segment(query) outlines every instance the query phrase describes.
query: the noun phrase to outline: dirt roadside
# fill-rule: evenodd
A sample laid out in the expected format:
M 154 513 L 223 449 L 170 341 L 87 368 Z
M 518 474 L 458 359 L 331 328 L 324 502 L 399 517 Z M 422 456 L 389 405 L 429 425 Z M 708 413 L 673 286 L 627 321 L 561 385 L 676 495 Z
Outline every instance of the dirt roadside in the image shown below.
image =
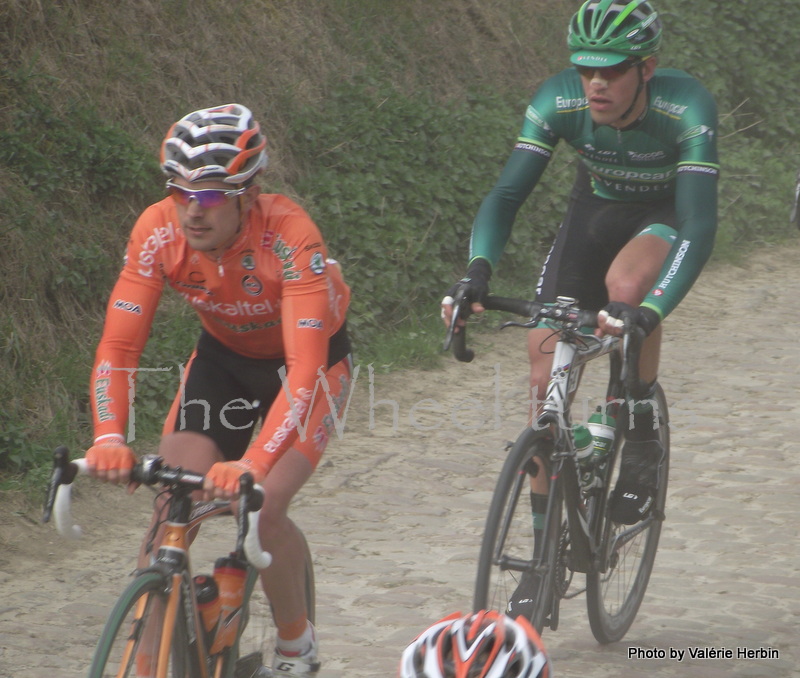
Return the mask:
M 589 630 L 582 598 L 564 603 L 560 630 L 544 637 L 560 676 L 608 676 L 775 677 L 800 675 L 796 637 L 800 603 L 800 472 L 797 465 L 800 412 L 796 374 L 800 353 L 795 337 L 800 311 L 799 247 L 784 247 L 760 251 L 743 267 L 715 267 L 704 274 L 688 298 L 668 320 L 661 379 L 672 407 L 673 457 L 667 521 L 650 588 L 638 618 L 625 640 L 607 648 L 596 645 Z M 361 365 L 342 438 L 331 446 L 320 468 L 299 497 L 293 514 L 312 544 L 317 574 L 318 620 L 325 678 L 393 677 L 402 647 L 419 631 L 451 611 L 469 608 L 479 538 L 506 439 L 514 438 L 524 423 L 526 407 L 521 398 L 527 377 L 523 333 L 511 330 L 479 339 L 477 361 L 467 366 L 448 360 L 443 371 L 379 374 Z M 78 542 L 63 541 L 50 526 L 40 526 L 38 511 L 0 505 L 0 678 L 82 677 L 106 615 L 134 565 L 134 553 L 148 516 L 150 497 L 143 490 L 132 496 L 83 481 L 78 487 L 75 512 L 87 535 Z M 211 546 L 223 552 L 229 545 L 224 538 Z M 771 305 L 768 316 L 756 315 L 763 304 Z

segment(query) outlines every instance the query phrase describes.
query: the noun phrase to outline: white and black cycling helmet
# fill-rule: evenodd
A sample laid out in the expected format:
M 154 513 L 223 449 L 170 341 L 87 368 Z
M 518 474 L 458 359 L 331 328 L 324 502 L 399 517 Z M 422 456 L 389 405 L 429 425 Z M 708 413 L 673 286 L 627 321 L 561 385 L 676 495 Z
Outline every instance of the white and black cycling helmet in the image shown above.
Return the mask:
M 537 633 L 526 619 L 518 617 L 516 621 L 501 613 L 493 611 L 482 611 L 465 616 L 457 612 L 434 624 L 416 638 L 405 650 L 402 656 L 398 678 L 548 678 L 552 675 L 549 659 Z
M 190 182 L 215 179 L 232 184 L 244 184 L 267 166 L 266 137 L 261 133 L 259 125 L 248 108 L 236 103 L 191 112 L 175 123 L 168 132 L 161 146 L 161 168 L 169 176 L 179 176 Z

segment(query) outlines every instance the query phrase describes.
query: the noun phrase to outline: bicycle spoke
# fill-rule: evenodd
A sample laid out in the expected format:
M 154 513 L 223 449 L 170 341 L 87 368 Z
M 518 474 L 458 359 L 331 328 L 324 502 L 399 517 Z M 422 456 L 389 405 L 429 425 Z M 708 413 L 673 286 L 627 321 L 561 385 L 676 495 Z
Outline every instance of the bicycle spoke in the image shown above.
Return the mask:
M 638 370 L 645 334 L 643 329 L 627 319 L 621 337 L 586 333 L 597 326 L 598 314 L 581 308 L 573 297 L 558 297 L 553 304 L 487 295 L 483 303 L 486 310 L 501 310 L 529 319 L 525 322 L 508 322 L 503 326 L 552 329 L 552 335 L 540 334 L 540 351 L 553 354 L 544 401 L 535 414 L 535 427 L 524 430 L 509 451 L 492 496 L 481 545 L 472 609 L 490 609 L 527 616 L 539 632 L 545 626 L 557 629 L 560 601 L 582 593 L 573 584 L 573 573 L 586 573 L 587 606 L 593 634 L 603 644 L 621 639 L 634 620 L 645 593 L 656 554 L 664 513 L 669 464 L 669 431 L 667 401 L 660 386 L 643 381 Z M 651 400 L 659 440 L 655 441 L 663 452 L 658 472 L 660 483 L 650 476 L 637 483 L 658 489 L 651 502 L 633 509 L 650 510 L 649 517 L 631 529 L 611 522 L 611 515 L 624 522 L 642 515 L 631 512 L 612 495 L 620 465 L 622 437 L 627 429 L 619 423 L 628 412 L 627 401 L 644 406 Z M 586 444 L 577 448 L 570 410 L 585 364 L 607 354 L 611 362 L 604 409 L 613 418 L 603 427 L 604 416 L 588 423 L 594 442 L 590 461 L 576 451 L 588 449 Z M 530 504 L 523 499 L 528 478 L 537 474 L 529 465 L 533 458 L 544 460 L 549 487 L 538 480 L 531 482 Z M 624 481 L 639 460 L 632 450 L 646 448 L 647 439 L 628 441 Z M 463 340 L 457 358 L 470 361 L 473 355 Z M 646 498 L 639 494 L 626 494 L 626 482 L 620 482 L 620 496 L 624 499 Z M 632 410 L 631 419 L 648 410 Z
M 271 662 L 274 650 L 274 627 L 272 623 L 272 610 L 266 598 L 263 594 L 257 574 L 251 570 L 254 581 L 249 583 L 250 591 L 238 644 L 237 659 L 235 664 L 234 678 L 251 678 L 256 669 Z M 312 556 L 304 536 L 303 537 L 305 556 L 305 592 L 307 616 L 309 621 L 315 623 L 315 583 Z
M 623 637 L 633 622 L 644 597 L 654 562 L 659 541 L 665 504 L 669 462 L 669 433 L 666 401 L 660 386 L 655 395 L 662 418 L 662 424 L 659 434 L 664 451 L 664 457 L 659 490 L 650 514 L 644 521 L 632 526 L 628 526 L 607 522 L 605 528 L 606 550 L 606 561 L 602 572 L 590 572 L 587 576 L 587 607 L 591 628 L 597 640 L 603 643 L 616 642 Z M 606 492 L 610 494 L 614 482 L 609 482 Z
M 601 579 L 606 611 L 612 616 L 618 615 L 627 599 L 628 594 L 631 590 L 638 572 L 638 564 L 645 554 L 649 528 L 645 528 L 620 541 L 620 548 L 615 549 L 612 558 L 613 565 Z
M 529 430 L 522 434 L 511 450 L 496 487 L 486 524 L 479 562 L 473 605 L 475 609 L 491 609 L 512 614 L 525 614 L 539 631 L 544 626 L 551 608 L 561 522 L 560 514 L 561 506 L 557 501 L 558 512 L 552 518 L 553 524 L 546 532 L 550 535 L 548 543 L 539 546 L 540 556 L 534 557 L 533 519 L 530 501 L 530 459 L 539 453 L 539 443 L 545 437 L 543 433 Z M 509 611 L 509 602 L 512 598 L 514 603 Z
M 147 573 L 136 578 L 122 595 L 111 614 L 98 644 L 89 674 L 90 678 L 133 678 L 140 675 L 155 675 L 159 654 L 166 598 L 162 576 L 154 573 Z M 172 678 L 187 678 L 193 670 L 188 653 L 187 631 L 184 618 L 181 614 L 176 619 L 171 650 L 165 658 L 167 669 L 166 675 Z

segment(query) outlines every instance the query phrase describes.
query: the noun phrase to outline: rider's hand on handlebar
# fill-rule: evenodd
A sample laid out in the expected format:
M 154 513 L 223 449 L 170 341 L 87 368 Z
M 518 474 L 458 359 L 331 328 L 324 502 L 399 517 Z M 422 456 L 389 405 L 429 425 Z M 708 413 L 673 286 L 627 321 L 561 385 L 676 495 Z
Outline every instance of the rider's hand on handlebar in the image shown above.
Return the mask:
M 214 499 L 232 500 L 238 496 L 241 476 L 247 472 L 251 473 L 256 484 L 260 483 L 266 476 L 266 471 L 263 466 L 247 458 L 236 461 L 215 463 L 206 475 L 203 491 L 203 499 L 207 501 Z
M 598 314 L 598 327 L 601 333 L 609 334 L 618 336 L 622 334 L 625 320 L 629 319 L 643 330 L 646 336 L 650 334 L 660 322 L 658 314 L 651 309 L 644 307 L 634 307 L 624 302 L 612 301 L 603 308 Z
M 484 311 L 483 303 L 489 293 L 489 280 L 491 276 L 491 266 L 487 260 L 478 257 L 469 265 L 467 275 L 450 288 L 441 303 L 441 316 L 446 326 L 450 327 L 453 310 L 453 302 L 459 292 L 463 292 L 464 299 L 469 302 L 469 313 L 480 313 Z M 459 327 L 463 325 L 467 314 L 458 322 Z
M 85 455 L 88 471 L 90 475 L 102 481 L 118 484 L 126 484 L 130 482 L 130 473 L 137 460 L 131 448 L 124 444 L 123 439 L 111 438 L 89 448 Z

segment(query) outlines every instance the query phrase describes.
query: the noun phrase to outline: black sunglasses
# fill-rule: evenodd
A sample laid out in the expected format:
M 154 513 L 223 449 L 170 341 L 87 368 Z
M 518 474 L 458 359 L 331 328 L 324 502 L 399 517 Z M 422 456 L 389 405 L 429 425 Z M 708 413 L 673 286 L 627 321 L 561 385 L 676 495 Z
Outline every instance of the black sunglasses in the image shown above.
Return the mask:
M 576 65 L 575 68 L 582 77 L 592 78 L 596 72 L 599 73 L 601 79 L 608 81 L 614 80 L 622 76 L 635 66 L 644 62 L 644 59 L 631 57 L 626 60 L 612 66 L 596 67 L 580 65 Z

